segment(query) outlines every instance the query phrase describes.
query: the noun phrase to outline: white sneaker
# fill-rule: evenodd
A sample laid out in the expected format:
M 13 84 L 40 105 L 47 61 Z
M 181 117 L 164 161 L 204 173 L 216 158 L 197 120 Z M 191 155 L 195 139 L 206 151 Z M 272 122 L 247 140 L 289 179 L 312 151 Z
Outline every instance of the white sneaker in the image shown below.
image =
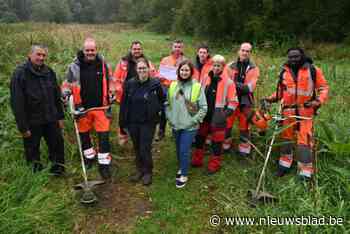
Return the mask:
M 186 176 L 179 176 L 181 177 L 177 180 L 176 181 L 176 186 L 177 188 L 181 188 L 185 186 L 187 181 L 188 181 L 188 177 Z

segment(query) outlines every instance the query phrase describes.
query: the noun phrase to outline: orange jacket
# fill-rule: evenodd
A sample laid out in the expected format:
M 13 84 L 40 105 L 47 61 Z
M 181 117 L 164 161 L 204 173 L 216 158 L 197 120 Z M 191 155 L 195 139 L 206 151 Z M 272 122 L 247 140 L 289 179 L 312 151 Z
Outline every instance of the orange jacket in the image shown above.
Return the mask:
M 117 103 L 120 103 L 123 92 L 123 85 L 128 73 L 128 61 L 125 56 L 116 66 L 113 76 L 112 82 L 110 87 L 111 91 L 115 96 Z M 158 72 L 153 64 L 149 61 L 150 69 L 150 76 L 152 77 L 156 77 L 158 76 Z
M 252 62 L 250 60 L 249 64 L 246 69 L 245 74 L 244 85 L 247 85 L 251 94 L 253 93 L 256 87 L 256 84 L 260 74 L 259 68 Z M 237 66 L 237 62 L 232 62 L 228 67 L 227 71 L 229 72 L 229 75 L 234 82 L 237 83 L 237 77 L 239 73 Z
M 206 75 L 207 77 L 209 73 L 212 69 L 212 67 L 213 63 L 211 59 L 209 58 L 203 66 L 200 72 L 196 67 L 194 71 L 193 78 L 195 79 L 199 82 L 204 79 L 205 79 Z
M 305 63 L 299 70 L 297 79 L 294 80 L 291 69 L 286 65 L 284 65 L 284 71 L 278 86 L 278 98 L 276 92 L 270 96 L 270 100 L 282 100 L 285 107 L 292 106 L 303 106 L 306 102 L 310 101 L 314 98 L 322 104 L 327 100 L 328 96 L 329 87 L 326 81 L 322 72 L 319 68 L 315 67 L 316 73 L 315 81 L 313 81 L 311 73 L 310 66 L 314 66 L 309 63 Z
M 238 99 L 236 93 L 236 88 L 234 82 L 230 78 L 226 72 L 222 72 L 220 76 L 221 80 L 218 82 L 216 95 L 215 100 L 215 110 L 214 108 L 211 124 L 216 127 L 226 127 L 227 119 L 229 116 L 233 114 L 239 104 Z M 213 74 L 212 71 L 200 81 L 202 88 L 206 89 L 211 83 L 211 78 Z
M 221 80 L 218 83 L 215 102 L 215 111 L 226 108 L 232 110 L 230 111 L 234 111 L 237 107 L 238 105 L 238 99 L 236 93 L 236 89 L 235 85 L 232 81 L 227 74 L 227 73 L 223 72 L 220 76 Z M 202 87 L 202 88 L 206 88 L 210 85 L 211 81 L 210 75 L 208 75 L 200 82 Z
M 63 94 L 68 93 L 73 95 L 74 105 L 76 106 L 81 105 L 82 101 L 80 93 L 81 89 L 80 80 L 81 80 L 80 73 L 80 62 L 78 58 L 75 58 L 73 62 L 69 65 L 65 80 L 63 82 L 61 86 L 61 89 Z M 109 67 L 103 58 L 99 55 L 97 55 L 97 59 L 101 60 L 102 62 L 102 72 L 100 78 L 103 79 L 102 86 L 102 105 L 105 106 L 109 105 L 109 90 L 111 80 L 110 78 L 112 74 L 110 69 L 109 68 Z
M 181 62 L 187 59 L 185 56 L 181 55 L 180 57 L 176 58 L 175 57 L 175 56 L 171 54 L 171 55 L 168 56 L 161 59 L 160 64 L 161 65 L 173 67 L 177 68 Z M 168 88 L 170 85 L 171 83 L 172 82 L 164 77 L 161 77 L 159 74 L 159 78 L 161 82 L 161 83 L 163 86 Z

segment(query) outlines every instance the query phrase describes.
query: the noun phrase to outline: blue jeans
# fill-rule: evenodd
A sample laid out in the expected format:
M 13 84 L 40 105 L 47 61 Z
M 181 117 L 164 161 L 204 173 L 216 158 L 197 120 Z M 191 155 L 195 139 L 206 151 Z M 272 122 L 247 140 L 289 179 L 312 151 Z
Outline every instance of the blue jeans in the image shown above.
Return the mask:
M 191 148 L 192 142 L 197 132 L 197 130 L 173 130 L 173 134 L 175 138 L 176 146 L 176 150 L 178 162 L 178 165 L 181 171 L 181 175 L 186 176 L 187 176 L 189 167 L 190 155 Z

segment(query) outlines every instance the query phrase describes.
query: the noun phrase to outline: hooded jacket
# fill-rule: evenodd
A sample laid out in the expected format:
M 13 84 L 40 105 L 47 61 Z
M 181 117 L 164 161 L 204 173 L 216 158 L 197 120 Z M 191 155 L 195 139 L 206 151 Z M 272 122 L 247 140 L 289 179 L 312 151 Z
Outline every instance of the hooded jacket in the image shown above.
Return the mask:
M 111 73 L 110 72 L 109 67 L 103 58 L 98 53 L 95 61 L 90 64 L 84 63 L 84 55 L 82 51 L 79 51 L 76 57 L 73 62 L 69 65 L 65 80 L 62 84 L 62 90 L 63 94 L 67 93 L 71 93 L 73 95 L 74 101 L 75 106 L 82 106 L 87 109 L 94 107 L 105 107 L 109 105 L 109 86 Z M 91 101 L 91 97 L 92 98 L 100 99 L 95 101 L 96 102 Z M 84 77 L 80 76 L 85 73 Z M 98 87 L 93 90 L 94 86 Z M 86 90 L 82 90 L 83 87 Z M 90 89 L 91 93 L 88 93 Z

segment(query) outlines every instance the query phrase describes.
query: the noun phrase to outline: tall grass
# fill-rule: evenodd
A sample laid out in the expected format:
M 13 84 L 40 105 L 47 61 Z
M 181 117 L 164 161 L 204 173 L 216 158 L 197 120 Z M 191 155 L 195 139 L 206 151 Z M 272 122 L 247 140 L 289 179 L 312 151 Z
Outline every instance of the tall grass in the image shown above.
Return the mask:
M 277 149 L 270 163 L 265 181 L 265 189 L 279 198 L 279 203 L 270 205 L 259 205 L 254 209 L 245 204 L 245 209 L 236 209 L 243 205 L 238 203 L 236 199 L 238 195 L 234 185 L 230 188 L 226 188 L 218 202 L 224 215 L 229 216 L 238 216 L 263 217 L 272 216 L 277 217 L 304 216 L 324 217 L 335 216 L 343 219 L 343 225 L 333 226 L 299 226 L 295 225 L 260 227 L 267 233 L 281 232 L 286 233 L 346 233 L 350 224 L 350 137 L 350 123 L 347 119 L 350 115 L 350 105 L 347 101 L 350 82 L 347 78 L 349 69 L 347 65 L 325 59 L 315 64 L 322 68 L 325 76 L 330 86 L 329 101 L 320 109 L 320 113 L 315 119 L 315 136 L 317 144 L 316 181 L 314 185 L 299 181 L 294 168 L 286 178 L 276 178 L 274 174 L 277 168 L 275 161 L 278 157 Z M 265 96 L 274 91 L 276 86 L 279 65 L 283 60 L 266 57 L 260 58 L 261 78 L 265 80 L 259 81 L 258 96 Z M 257 162 L 246 171 L 249 178 L 250 188 L 255 188 L 258 176 L 262 167 L 263 160 L 257 156 Z M 256 227 L 248 226 L 238 226 L 224 229 L 238 231 L 244 233 L 257 232 Z M 266 146 L 271 135 L 272 126 L 266 138 L 255 139 L 255 143 L 259 146 Z M 232 173 L 228 172 L 226 176 L 230 177 Z M 274 148 L 278 149 L 277 142 Z
M 350 177 L 349 173 L 350 169 L 350 123 L 348 119 L 350 112 L 350 101 L 348 95 L 350 89 L 348 57 L 339 58 L 343 52 L 337 47 L 327 46 L 325 50 L 317 46 L 310 52 L 323 60 L 317 60 L 315 64 L 322 68 L 330 86 L 330 100 L 320 111 L 320 115 L 316 117 L 315 132 L 318 141 L 317 180 L 316 186 L 312 187 L 297 180 L 294 168 L 291 174 L 281 179 L 276 179 L 273 175 L 276 169 L 275 163 L 271 163 L 268 169 L 264 188 L 280 198 L 278 203 L 267 206 L 260 205 L 256 208 L 250 207 L 246 194 L 246 190 L 254 188 L 263 163 L 263 159 L 256 155 L 256 160 L 248 166 L 241 165 L 232 155 L 225 155 L 223 169 L 212 177 L 204 176 L 200 170 L 190 170 L 190 183 L 185 190 L 174 192 L 175 155 L 172 139 L 167 139 L 161 146 L 161 159 L 156 162 L 156 174 L 154 184 L 147 192 L 153 201 L 154 211 L 150 218 L 139 219 L 134 229 L 136 233 L 153 233 L 157 232 L 178 233 L 239 233 L 345 233 L 350 228 Z M 136 39 L 143 41 L 146 55 L 156 64 L 169 52 L 170 38 L 164 35 L 159 35 L 137 30 L 130 30 L 128 26 L 120 25 L 93 26 L 89 25 L 25 24 L 8 25 L 0 24 L 0 145 L 0 233 L 71 233 L 77 216 L 84 212 L 76 206 L 75 194 L 70 189 L 74 179 L 80 178 L 75 144 L 66 143 L 67 170 L 71 173 L 68 178 L 58 179 L 50 177 L 47 170 L 34 175 L 23 159 L 23 147 L 9 105 L 9 83 L 11 74 L 16 65 L 24 60 L 33 41 L 49 45 L 48 63 L 62 80 L 66 67 L 73 59 L 85 36 L 92 35 L 98 38 L 98 44 L 112 66 L 127 52 L 130 42 Z M 212 228 L 208 223 L 208 218 L 213 212 L 228 216 L 249 216 L 253 217 L 274 216 L 334 216 L 343 217 L 345 222 L 344 226 L 264 226 L 226 227 Z M 255 98 L 259 99 L 274 92 L 280 67 L 284 60 L 281 54 L 271 49 L 257 48 L 254 58 L 262 71 Z M 253 142 L 262 150 L 265 148 L 272 134 L 271 129 L 265 137 L 254 136 Z M 212 50 L 212 54 L 221 53 L 229 60 L 237 57 L 232 49 L 218 48 Z M 185 53 L 192 58 L 195 52 L 193 39 L 187 37 Z M 67 120 L 66 133 L 73 132 L 71 124 Z M 42 155 L 46 164 L 47 149 L 44 147 Z M 113 153 L 119 153 L 120 149 L 112 144 Z M 275 151 L 271 162 L 277 159 L 278 155 Z M 277 51 L 282 53 L 285 49 L 280 47 Z M 125 169 L 121 168 L 121 174 L 126 174 Z M 335 48 L 335 54 L 328 48 Z
M 53 34 L 40 32 L 35 33 L 31 31 L 31 25 L 21 26 L 12 26 L 0 25 L 0 49 L 2 52 L 0 56 L 0 117 L 1 121 L 0 126 L 0 197 L 0 233 L 69 233 L 72 228 L 73 223 L 72 219 L 73 215 L 72 210 L 72 193 L 65 189 L 57 192 L 58 188 L 62 187 L 62 181 L 51 177 L 48 173 L 48 169 L 36 174 L 33 174 L 30 166 L 26 165 L 23 156 L 23 151 L 22 140 L 17 130 L 14 119 L 9 106 L 9 85 L 11 73 L 16 65 L 26 59 L 25 56 L 28 52 L 32 41 L 48 44 L 55 51 L 63 44 Z M 47 149 L 44 149 L 41 158 L 46 162 Z M 61 56 L 65 56 L 64 52 Z

